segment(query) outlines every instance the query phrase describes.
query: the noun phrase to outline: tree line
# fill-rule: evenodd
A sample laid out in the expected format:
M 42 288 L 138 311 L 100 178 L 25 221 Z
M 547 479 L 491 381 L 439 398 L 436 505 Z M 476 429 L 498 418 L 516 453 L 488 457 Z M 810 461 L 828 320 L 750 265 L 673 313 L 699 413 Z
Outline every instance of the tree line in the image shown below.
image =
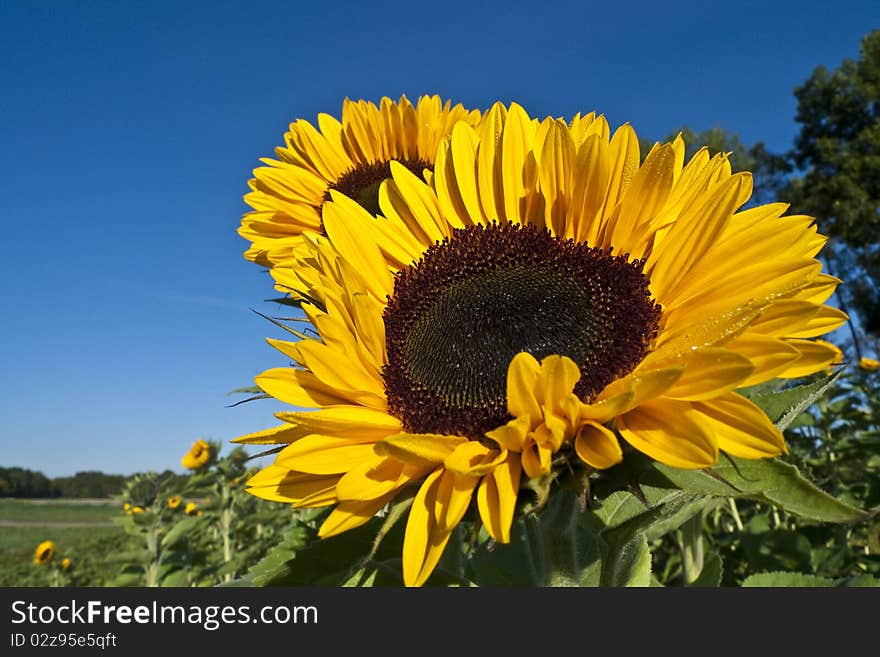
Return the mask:
M 106 498 L 120 494 L 130 477 L 125 475 L 109 474 L 98 471 L 79 471 L 74 476 L 50 478 L 41 472 L 18 467 L 0 467 L 0 497 L 26 498 Z M 168 480 L 179 479 L 183 482 L 187 477 L 168 470 L 161 474 Z

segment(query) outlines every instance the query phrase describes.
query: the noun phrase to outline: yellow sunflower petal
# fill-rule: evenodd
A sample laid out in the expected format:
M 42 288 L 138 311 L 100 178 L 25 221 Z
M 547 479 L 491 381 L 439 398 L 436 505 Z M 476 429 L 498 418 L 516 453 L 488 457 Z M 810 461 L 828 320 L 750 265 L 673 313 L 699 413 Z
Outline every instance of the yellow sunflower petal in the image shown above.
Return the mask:
M 550 473 L 552 451 L 533 442 L 521 452 L 521 462 L 523 470 L 529 478 L 538 479 Z
M 521 452 L 525 444 L 525 440 L 528 435 L 532 425 L 532 420 L 530 416 L 521 416 L 497 428 L 486 432 L 486 436 L 498 443 L 498 445 L 504 449 L 516 452 Z
M 410 510 L 405 531 L 403 550 L 403 578 L 406 586 L 420 586 L 430 575 L 440 558 L 451 533 L 452 532 L 439 530 L 434 521 L 434 511 L 440 479 L 444 472 L 444 468 L 438 468 L 427 477 L 417 493 Z
M 338 475 L 323 476 L 294 472 L 279 466 L 269 466 L 246 482 L 248 493 L 261 498 L 273 501 L 286 502 L 299 506 L 305 503 L 311 506 L 325 506 L 336 502 L 335 486 L 339 478 Z
M 689 469 L 709 467 L 717 463 L 718 445 L 692 417 L 693 411 L 690 403 L 670 400 L 658 400 L 645 403 L 633 410 L 617 418 L 618 428 L 622 437 L 634 447 L 654 459 L 670 466 Z
M 540 418 L 542 414 L 540 405 L 535 396 L 535 389 L 540 370 L 540 364 L 532 355 L 526 352 L 520 352 L 512 359 L 507 371 L 507 391 L 508 409 L 514 417 L 528 416 L 532 418 Z
M 383 411 L 361 406 L 345 405 L 347 406 L 336 406 L 308 412 L 280 412 L 275 414 L 277 418 L 288 423 L 288 429 L 302 435 L 317 434 L 330 435 L 342 438 L 380 439 L 401 431 L 402 427 L 400 420 Z M 253 442 L 240 439 L 232 442 Z
M 455 449 L 444 461 L 444 465 L 448 470 L 457 474 L 475 477 L 480 477 L 492 471 L 497 465 L 505 460 L 507 455 L 506 450 L 491 449 L 477 441 L 468 441 L 458 445 Z
M 521 474 L 520 455 L 509 451 L 504 462 L 499 464 L 491 473 L 483 477 L 477 492 L 477 503 L 481 519 L 488 532 L 493 539 L 501 543 L 510 543 L 510 531 L 513 520 Z
M 255 377 L 256 384 L 265 392 L 273 397 L 291 405 L 303 407 L 314 407 L 349 404 L 350 400 L 340 394 L 332 387 L 322 382 L 312 373 L 290 368 L 274 368 L 266 371 Z
M 591 404 L 584 404 L 580 407 L 582 420 L 594 420 L 600 423 L 608 421 L 632 407 L 635 394 L 632 390 L 615 393 L 611 396 Z M 679 369 L 675 371 L 679 375 L 683 369 Z
M 545 416 L 554 414 L 564 418 L 568 414 L 563 406 L 563 400 L 567 399 L 572 392 L 581 375 L 578 365 L 568 357 L 557 355 L 549 355 L 542 360 L 540 368 L 539 383 L 538 387 L 540 400 Z
M 362 501 L 377 499 L 396 489 L 402 473 L 404 464 L 395 459 L 379 456 L 367 459 L 351 468 L 340 478 L 336 488 L 336 494 L 339 500 Z
M 685 213 L 675 222 L 663 244 L 662 250 L 653 252 L 648 261 L 652 290 L 662 302 L 689 271 L 724 228 L 741 199 L 744 185 L 752 183 L 750 175 L 738 174 L 724 183 L 700 205 Z
M 721 348 L 707 347 L 694 351 L 686 361 L 686 367 L 680 378 L 663 394 L 668 397 L 685 400 L 695 400 L 711 398 L 739 386 L 756 368 L 749 359 L 735 352 Z
M 841 359 L 841 350 L 834 345 L 824 341 L 816 341 L 796 339 L 786 341 L 788 345 L 797 349 L 800 354 L 800 358 L 777 376 L 783 378 L 797 378 L 820 372 L 833 363 Z
M 372 458 L 374 438 L 353 439 L 319 435 L 311 435 L 301 439 L 285 448 L 276 456 L 276 464 L 301 472 L 322 475 L 344 473 L 361 463 Z
M 725 344 L 725 348 L 749 359 L 754 367 L 754 371 L 745 379 L 739 383 L 738 387 L 750 386 L 770 380 L 788 368 L 800 358 L 800 352 L 783 340 L 749 331 Z
M 439 483 L 434 511 L 435 525 L 440 531 L 450 531 L 456 527 L 466 511 L 471 500 L 474 489 L 479 482 L 479 478 L 456 473 L 446 469 Z
M 335 246 L 344 257 L 363 272 L 373 291 L 380 297 L 392 289 L 393 285 L 391 275 L 374 239 L 369 228 L 375 220 L 355 202 L 340 194 L 333 192 L 331 202 L 325 203 L 322 216 L 326 232 Z
M 530 152 L 536 128 L 521 105 L 512 103 L 507 113 L 502 133 L 501 163 L 502 186 L 504 193 L 504 213 L 509 222 L 520 223 L 525 214 L 526 200 L 535 181 L 523 173 L 527 162 L 535 158 Z
M 235 438 L 231 442 L 236 443 L 255 444 L 259 445 L 274 444 L 288 444 L 306 435 L 299 428 L 285 424 L 276 427 L 248 434 Z
M 621 448 L 614 433 L 602 425 L 595 423 L 588 423 L 581 427 L 575 439 L 575 451 L 584 462 L 597 469 L 606 469 L 620 462 L 623 457 Z
M 435 465 L 443 462 L 460 445 L 468 441 L 464 437 L 433 434 L 420 434 L 400 433 L 388 437 L 376 444 L 376 452 L 381 455 L 391 456 L 404 462 L 417 466 Z
M 320 538 L 327 538 L 361 526 L 367 522 L 394 497 L 395 491 L 379 498 L 365 501 L 341 501 L 325 520 L 319 529 L 318 534 Z
M 793 338 L 811 338 L 826 334 L 842 326 L 848 319 L 848 315 L 838 309 L 826 306 L 821 306 L 816 314 L 805 323 L 799 326 L 794 330 L 787 334 L 786 337 Z
M 693 419 L 702 426 L 708 434 L 712 435 L 722 450 L 734 456 L 747 459 L 757 459 L 777 456 L 787 451 L 782 433 L 769 419 L 761 409 L 748 400 L 734 393 L 729 393 L 718 398 L 693 403 L 692 407 L 695 413 Z

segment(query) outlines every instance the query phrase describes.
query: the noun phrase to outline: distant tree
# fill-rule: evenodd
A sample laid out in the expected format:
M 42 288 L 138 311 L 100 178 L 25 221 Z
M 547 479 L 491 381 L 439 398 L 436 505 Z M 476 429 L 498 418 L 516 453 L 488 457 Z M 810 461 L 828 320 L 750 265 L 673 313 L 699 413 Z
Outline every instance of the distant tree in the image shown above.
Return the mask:
M 58 477 L 51 481 L 62 497 L 71 498 L 104 498 L 120 494 L 127 477 L 120 475 L 112 475 L 97 471 L 81 471 L 70 477 Z
M 846 59 L 832 72 L 820 65 L 805 83 L 794 90 L 798 101 L 797 120 L 802 126 L 790 157 L 802 174 L 792 181 L 789 193 L 795 210 L 815 216 L 821 232 L 833 238 L 823 252 L 831 272 L 846 281 L 838 293 L 848 310 L 857 313 L 862 328 L 875 339 L 880 338 L 880 30 L 873 30 L 862 39 L 859 60 Z
M 42 473 L 18 467 L 4 468 L 0 467 L 0 497 L 34 498 L 57 497 L 59 493 L 50 480 Z

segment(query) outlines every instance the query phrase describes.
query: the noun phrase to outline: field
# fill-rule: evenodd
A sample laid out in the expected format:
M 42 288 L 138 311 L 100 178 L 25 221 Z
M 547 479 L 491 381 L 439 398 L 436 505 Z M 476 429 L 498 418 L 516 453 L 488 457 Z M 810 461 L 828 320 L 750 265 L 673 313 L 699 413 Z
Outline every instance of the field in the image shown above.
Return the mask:
M 70 557 L 72 565 L 68 572 L 69 584 L 100 586 L 113 579 L 121 566 L 120 560 L 114 558 L 126 549 L 131 540 L 119 526 L 113 524 L 112 518 L 120 515 L 119 503 L 112 500 L 34 500 L 0 499 L 0 586 L 47 586 L 49 573 L 33 563 L 34 549 L 43 540 L 53 540 L 58 551 L 57 558 Z

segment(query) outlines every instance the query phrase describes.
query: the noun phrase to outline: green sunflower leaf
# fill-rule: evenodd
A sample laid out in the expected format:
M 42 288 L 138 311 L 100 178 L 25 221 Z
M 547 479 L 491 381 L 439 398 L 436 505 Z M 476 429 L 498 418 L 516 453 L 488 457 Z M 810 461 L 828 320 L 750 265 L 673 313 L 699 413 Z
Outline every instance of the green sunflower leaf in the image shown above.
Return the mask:
M 189 585 L 188 573 L 182 569 L 172 571 L 163 577 L 161 586 L 166 587 L 185 587 Z
M 844 579 L 837 583 L 839 586 L 850 587 L 856 587 L 861 588 L 865 587 L 872 588 L 880 588 L 880 579 L 871 575 L 867 574 Z
M 822 378 L 812 383 L 793 387 L 778 391 L 768 391 L 764 385 L 738 391 L 761 408 L 780 430 L 785 430 L 808 408 L 824 395 L 842 375 L 842 370 L 830 376 Z
M 255 587 L 253 576 L 249 575 L 244 575 L 244 576 L 225 582 L 221 582 L 215 585 L 217 587 L 236 588 L 235 587 Z
M 196 517 L 191 517 L 178 521 L 161 540 L 161 545 L 166 548 L 171 547 L 184 537 L 195 527 L 197 523 L 201 522 L 201 519 Z
M 264 557 L 250 568 L 246 576 L 253 582 L 253 586 L 266 586 L 283 577 L 289 572 L 297 551 L 304 547 L 311 540 L 316 540 L 315 533 L 300 525 L 293 525 L 284 531 L 280 542 L 268 551 Z
M 651 555 L 646 536 L 644 532 L 639 532 L 628 540 L 619 544 L 608 542 L 602 562 L 601 585 L 608 587 L 647 587 L 652 586 Z
M 657 499 L 661 493 L 645 488 L 645 501 L 649 503 L 647 509 L 642 502 L 642 511 L 606 528 L 601 532 L 602 544 L 602 568 L 600 582 L 602 586 L 649 586 L 651 581 L 650 554 L 647 545 L 648 539 L 658 537 L 680 526 L 713 502 L 709 497 L 685 491 L 675 491 Z M 611 522 L 621 517 L 621 511 L 628 503 L 624 501 L 605 517 Z M 653 505 L 648 495 L 655 498 Z
M 808 574 L 785 572 L 771 572 L 767 573 L 761 573 L 749 576 L 742 583 L 742 587 L 831 587 L 835 586 L 835 580 Z
M 783 510 L 805 518 L 826 522 L 853 523 L 868 519 L 872 514 L 837 499 L 806 480 L 795 466 L 778 459 L 748 460 L 725 456 L 711 471 L 678 469 L 658 463 L 654 464 L 654 470 L 661 477 L 652 477 L 650 471 L 644 475 L 654 485 L 662 485 L 663 478 L 672 487 L 691 492 L 715 496 L 747 498 L 772 504 Z

